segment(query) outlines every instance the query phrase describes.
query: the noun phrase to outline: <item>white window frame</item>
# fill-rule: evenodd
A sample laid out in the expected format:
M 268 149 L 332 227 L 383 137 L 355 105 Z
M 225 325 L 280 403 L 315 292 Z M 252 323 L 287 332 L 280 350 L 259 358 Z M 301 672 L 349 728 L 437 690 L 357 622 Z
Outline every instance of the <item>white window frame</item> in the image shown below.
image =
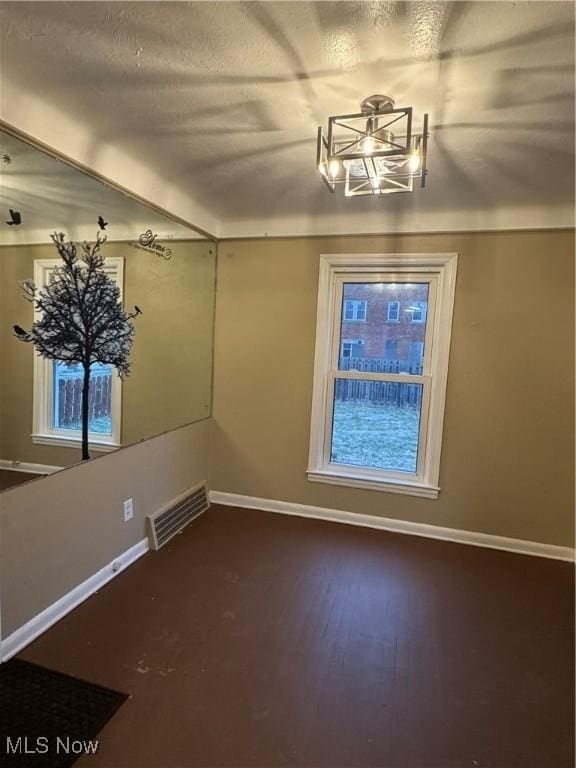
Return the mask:
M 34 444 L 79 448 L 81 444 L 81 430 L 57 429 L 52 427 L 53 393 L 53 369 L 54 361 L 42 358 L 34 353 L 33 424 L 31 439 Z M 115 450 L 121 446 L 121 407 L 122 389 L 121 380 L 115 368 L 112 370 L 111 409 L 112 435 L 89 432 L 89 447 L 96 452 L 106 452 Z M 39 259 L 34 261 L 34 283 L 39 289 L 47 284 L 54 270 L 62 264 L 62 259 Z M 120 289 L 120 299 L 122 302 L 124 278 L 124 257 L 106 257 L 104 268 L 109 277 L 116 281 Z M 34 321 L 40 320 L 41 313 L 34 308 Z
M 346 354 L 345 356 L 344 351 L 345 344 L 350 346 L 350 354 L 352 351 L 352 349 L 354 345 L 354 340 L 348 339 L 343 339 L 341 343 L 341 346 L 340 355 L 342 359 L 346 358 Z M 348 359 L 352 357 L 351 353 L 348 357 Z
M 387 308 L 387 322 L 400 323 L 400 301 L 389 301 Z M 391 309 L 393 305 L 395 309 L 395 317 L 391 317 Z
M 422 301 L 411 302 L 411 307 L 415 307 L 417 305 L 420 312 L 420 318 L 415 320 L 414 314 L 414 310 L 409 307 L 407 311 L 411 313 L 410 322 L 416 324 L 425 324 L 427 317 L 427 303 Z
M 317 314 L 316 343 L 309 460 L 307 475 L 311 481 L 399 493 L 437 499 L 440 489 L 438 485 L 453 309 L 458 255 L 454 253 L 436 254 L 325 254 L 320 257 L 320 269 Z M 342 311 L 342 295 L 344 282 L 429 282 L 428 314 L 422 375 L 373 373 L 337 370 Z M 415 473 L 397 472 L 333 463 L 330 456 L 332 427 L 334 382 L 336 378 L 390 381 L 423 384 L 417 469 Z
M 367 300 L 357 299 L 346 299 L 343 308 L 343 321 L 347 323 L 354 322 L 367 322 Z M 353 306 L 353 318 L 345 318 L 346 310 L 346 304 L 351 303 Z M 364 318 L 357 318 L 359 306 L 363 306 L 364 314 Z

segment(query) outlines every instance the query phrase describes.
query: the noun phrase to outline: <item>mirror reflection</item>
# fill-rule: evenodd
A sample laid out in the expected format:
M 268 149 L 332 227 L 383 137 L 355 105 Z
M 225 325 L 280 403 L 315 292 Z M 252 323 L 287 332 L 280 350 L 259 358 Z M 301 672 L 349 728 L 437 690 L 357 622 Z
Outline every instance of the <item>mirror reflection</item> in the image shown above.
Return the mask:
M 0 491 L 82 461 L 82 432 L 88 437 L 83 456 L 95 457 L 210 416 L 216 244 L 208 237 L 8 133 L 0 131 Z M 91 356 L 84 358 L 85 318 L 93 317 Z M 125 376 L 117 352 L 127 334 L 132 337 L 123 349 L 130 374 Z M 89 278 L 87 254 L 93 252 L 100 261 Z M 76 248 L 76 261 L 67 266 L 65 254 Z

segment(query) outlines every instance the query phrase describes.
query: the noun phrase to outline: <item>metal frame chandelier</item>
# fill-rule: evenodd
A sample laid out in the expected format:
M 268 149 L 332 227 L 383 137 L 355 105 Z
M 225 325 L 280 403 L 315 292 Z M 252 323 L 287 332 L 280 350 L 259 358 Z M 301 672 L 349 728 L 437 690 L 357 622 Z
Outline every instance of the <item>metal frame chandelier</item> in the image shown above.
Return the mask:
M 317 166 L 323 180 L 332 193 L 338 184 L 344 184 L 344 195 L 348 197 L 364 195 L 378 195 L 413 191 L 415 180 L 421 179 L 421 187 L 425 187 L 427 172 L 426 163 L 428 132 L 428 114 L 424 114 L 422 133 L 412 133 L 412 107 L 395 108 L 394 99 L 383 95 L 373 95 L 361 101 L 361 113 L 329 117 L 327 137 L 324 133 L 322 127 L 318 127 L 317 151 Z

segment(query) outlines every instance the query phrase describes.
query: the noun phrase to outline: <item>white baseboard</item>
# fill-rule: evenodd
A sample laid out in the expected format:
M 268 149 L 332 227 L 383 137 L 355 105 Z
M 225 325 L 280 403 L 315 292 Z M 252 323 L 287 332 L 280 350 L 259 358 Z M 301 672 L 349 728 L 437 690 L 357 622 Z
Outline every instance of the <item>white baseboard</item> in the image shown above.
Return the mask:
M 34 474 L 50 474 L 64 469 L 64 467 L 58 466 L 21 462 L 14 460 L 0 459 L 0 469 L 14 471 L 24 472 Z
M 576 551 L 572 548 L 464 530 L 443 527 L 364 514 L 351 513 L 345 511 L 286 502 L 217 491 L 210 491 L 209 498 L 212 503 L 260 510 L 373 528 L 400 533 L 517 553 L 574 562 Z
M 3 663 L 20 651 L 55 623 L 96 592 L 107 583 L 148 551 L 148 539 L 143 539 L 123 553 L 33 618 L 2 641 L 0 647 L 0 659 Z

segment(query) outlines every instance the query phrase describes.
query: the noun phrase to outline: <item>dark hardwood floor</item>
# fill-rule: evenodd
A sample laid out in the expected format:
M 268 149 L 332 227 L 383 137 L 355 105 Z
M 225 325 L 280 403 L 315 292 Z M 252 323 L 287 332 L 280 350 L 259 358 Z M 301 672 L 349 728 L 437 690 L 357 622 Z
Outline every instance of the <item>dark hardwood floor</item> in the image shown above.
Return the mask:
M 572 565 L 561 562 L 256 511 L 214 507 L 159 553 L 149 553 L 25 650 L 22 657 L 129 693 L 131 697 L 102 731 L 98 755 L 81 758 L 78 765 L 105 768 L 227 768 L 293 766 L 319 768 L 574 768 L 574 594 Z

